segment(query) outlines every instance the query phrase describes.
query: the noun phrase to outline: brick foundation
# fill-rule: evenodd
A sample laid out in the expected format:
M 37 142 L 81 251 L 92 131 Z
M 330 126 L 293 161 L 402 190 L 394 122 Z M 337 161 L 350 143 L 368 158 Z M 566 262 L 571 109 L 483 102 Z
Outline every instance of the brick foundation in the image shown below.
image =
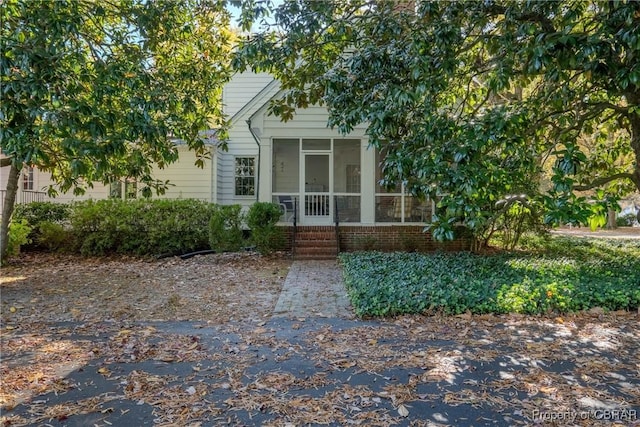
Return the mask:
M 346 252 L 362 250 L 376 250 L 388 252 L 393 251 L 421 252 L 444 251 L 465 251 L 471 249 L 471 238 L 459 238 L 453 241 L 442 242 L 434 241 L 430 233 L 423 231 L 424 227 L 419 225 L 395 225 L 361 226 L 344 225 L 339 227 L 340 251 Z M 311 233 L 335 233 L 335 226 L 298 226 L 296 235 L 298 243 L 301 236 Z M 293 227 L 284 227 L 287 240 L 287 249 L 292 250 Z

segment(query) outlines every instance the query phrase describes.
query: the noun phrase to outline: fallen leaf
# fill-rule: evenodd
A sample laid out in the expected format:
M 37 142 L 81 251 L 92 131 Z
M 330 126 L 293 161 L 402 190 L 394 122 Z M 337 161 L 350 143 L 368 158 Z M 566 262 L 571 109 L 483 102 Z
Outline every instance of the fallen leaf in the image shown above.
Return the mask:
M 403 404 L 399 405 L 398 410 L 399 415 L 403 417 L 408 417 L 409 413 L 408 409 L 403 405 L 401 405 Z

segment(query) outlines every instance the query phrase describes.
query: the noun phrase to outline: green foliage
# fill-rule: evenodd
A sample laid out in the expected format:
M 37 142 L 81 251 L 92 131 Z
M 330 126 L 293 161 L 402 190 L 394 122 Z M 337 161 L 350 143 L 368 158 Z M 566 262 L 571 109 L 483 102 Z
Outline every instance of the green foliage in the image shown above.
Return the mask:
M 134 178 L 141 184 L 141 195 L 150 196 L 154 190 L 162 194 L 170 183 L 154 179 L 154 166 L 162 168 L 178 159 L 175 141 L 179 140 L 196 154 L 196 165 L 202 167 L 209 152 L 203 132 L 214 127 L 222 148 L 226 148 L 228 121 L 223 112 L 222 88 L 231 75 L 229 56 L 235 37 L 229 27 L 230 16 L 224 0 L 147 1 L 143 0 L 84 1 L 7 0 L 0 7 L 0 68 L 2 72 L 0 108 L 0 138 L 3 152 L 17 165 L 29 165 L 50 173 L 55 185 L 49 188 L 50 193 L 73 191 L 78 195 L 94 182 L 110 183 L 119 179 Z
M 266 202 L 257 202 L 251 206 L 247 214 L 247 225 L 253 230 L 261 227 L 274 226 L 278 221 L 282 213 L 278 204 Z
M 478 239 L 486 238 L 498 220 L 509 222 L 511 241 L 517 241 L 522 215 L 504 215 L 495 204 L 511 195 L 524 194 L 547 225 L 565 223 L 596 224 L 620 196 L 640 186 L 640 70 L 636 63 L 640 47 L 639 4 L 635 2 L 516 1 L 512 0 L 456 2 L 418 1 L 415 9 L 397 7 L 397 2 L 371 2 L 364 0 L 329 0 L 320 2 L 283 1 L 269 8 L 256 8 L 248 1 L 243 14 L 245 24 L 270 12 L 274 23 L 266 25 L 266 33 L 245 41 L 234 59 L 234 67 L 270 72 L 280 80 L 284 95 L 273 100 L 269 110 L 285 120 L 292 119 L 295 109 L 323 103 L 329 111 L 328 125 L 348 134 L 364 122 L 370 144 L 384 153 L 383 169 L 386 183 L 403 182 L 409 193 L 438 200 L 438 208 L 431 227 L 434 238 L 454 239 L 456 225 L 464 225 Z M 600 189 L 606 194 L 597 196 L 597 212 L 581 191 Z
M 49 238 L 53 238 L 51 224 L 56 224 L 61 227 L 68 222 L 71 210 L 69 204 L 48 202 L 33 202 L 26 204 L 20 204 L 16 206 L 13 215 L 14 220 L 26 220 L 31 228 L 31 232 L 28 237 L 31 242 L 40 247 L 49 247 L 48 239 L 43 237 L 43 225 Z
M 31 227 L 28 224 L 27 220 L 23 219 L 17 221 L 15 220 L 12 221 L 9 226 L 8 237 L 8 246 L 7 251 L 8 255 L 12 256 L 19 255 L 21 246 L 30 243 L 29 235 L 31 231 Z
M 58 223 L 47 221 L 39 222 L 38 229 L 37 243 L 39 247 L 43 247 L 52 252 L 64 249 L 71 249 L 74 245 L 69 243 L 72 241 L 72 234 L 62 225 Z
M 497 255 L 483 256 L 466 253 L 447 254 L 383 253 L 369 252 L 340 254 L 347 288 L 356 313 L 360 316 L 388 316 L 408 313 L 443 312 L 448 314 L 473 313 L 523 313 L 572 312 L 597 307 L 609 310 L 636 310 L 640 305 L 640 244 L 636 241 L 592 239 L 548 238 L 534 238 L 529 241 L 527 252 L 505 253 Z
M 521 196 L 512 196 L 502 200 L 496 204 L 496 212 L 487 230 L 484 234 L 484 239 L 483 246 L 488 246 L 489 242 L 492 238 L 495 232 L 499 233 L 499 241 L 502 248 L 508 250 L 513 250 L 520 242 L 521 237 L 525 233 L 532 233 L 545 234 L 547 230 L 543 223 L 542 212 L 541 206 L 537 203 Z
M 242 207 L 239 205 L 227 205 L 223 206 L 218 206 L 211 216 L 209 227 L 209 241 L 211 248 L 217 251 L 237 251 L 241 249 L 244 241 L 241 227 L 243 220 Z
M 64 223 L 68 220 L 70 213 L 70 208 L 69 204 L 48 202 L 32 202 L 25 204 L 20 204 L 16 206 L 13 215 L 14 219 L 26 219 L 32 227 L 36 226 L 42 222 Z
M 131 201 L 113 200 L 85 201 L 74 204 L 70 222 L 77 244 L 77 250 L 86 255 L 102 255 L 110 253 L 121 253 L 141 255 L 178 254 L 208 248 L 209 224 L 210 219 L 215 210 L 215 205 L 203 201 L 191 199 L 179 200 L 139 200 Z
M 268 254 L 284 248 L 285 240 L 283 230 L 275 225 L 278 221 L 282 213 L 278 204 L 265 202 L 257 202 L 252 205 L 247 214 L 247 224 L 251 230 L 252 240 L 259 252 L 263 254 Z
M 616 225 L 620 227 L 629 226 L 633 226 L 633 225 L 636 221 L 636 215 L 632 213 L 630 213 L 625 215 L 617 217 L 616 220 Z

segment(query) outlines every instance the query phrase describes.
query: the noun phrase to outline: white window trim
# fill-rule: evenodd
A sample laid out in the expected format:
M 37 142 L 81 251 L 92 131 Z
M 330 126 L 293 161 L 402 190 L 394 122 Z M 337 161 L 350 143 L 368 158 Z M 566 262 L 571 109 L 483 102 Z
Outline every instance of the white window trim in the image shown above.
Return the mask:
M 234 198 L 239 199 L 256 199 L 257 182 L 258 178 L 257 173 L 257 156 L 243 156 L 239 155 L 234 157 L 233 166 L 233 176 Z M 253 160 L 253 174 L 246 177 L 253 177 L 253 194 L 238 194 L 237 192 L 238 188 L 236 186 L 236 179 L 240 177 L 240 176 L 236 174 L 237 160 L 240 159 L 249 159 Z

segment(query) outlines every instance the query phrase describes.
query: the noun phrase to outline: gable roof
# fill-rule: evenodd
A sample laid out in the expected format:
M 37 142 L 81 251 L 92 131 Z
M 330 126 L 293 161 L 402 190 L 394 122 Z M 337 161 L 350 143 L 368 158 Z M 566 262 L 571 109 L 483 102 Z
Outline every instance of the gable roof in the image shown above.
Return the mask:
M 251 111 L 250 117 L 253 117 L 257 111 L 261 110 L 267 104 L 280 93 L 280 83 L 275 79 L 273 79 L 262 89 L 241 108 L 230 118 L 232 123 L 244 116 Z

